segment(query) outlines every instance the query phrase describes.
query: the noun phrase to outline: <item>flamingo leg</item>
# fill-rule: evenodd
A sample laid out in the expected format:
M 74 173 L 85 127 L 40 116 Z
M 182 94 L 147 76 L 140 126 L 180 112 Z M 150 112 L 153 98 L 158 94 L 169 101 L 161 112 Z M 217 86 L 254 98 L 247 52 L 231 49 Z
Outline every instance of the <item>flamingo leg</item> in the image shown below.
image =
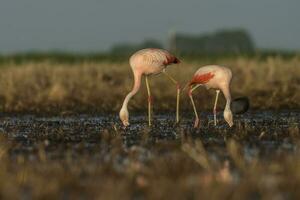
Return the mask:
M 176 123 L 180 122 L 179 121 L 179 114 L 180 98 L 180 86 L 178 82 L 179 81 L 177 81 L 165 71 L 162 72 L 170 79 L 168 80 L 170 80 L 176 85 L 177 91 L 176 107 Z
M 216 117 L 217 111 L 216 110 L 218 98 L 220 91 L 221 90 L 216 90 L 216 96 L 214 106 L 213 112 L 214 116 L 214 125 L 216 126 L 217 125 L 217 121 Z
M 148 97 L 148 124 L 150 128 L 151 125 L 151 109 L 152 99 L 150 89 L 148 78 L 148 76 L 145 76 L 146 85 L 147 89 Z
M 192 104 L 195 116 L 195 119 L 194 128 L 197 128 L 199 125 L 199 119 L 195 104 L 193 98 L 192 93 L 195 89 L 199 87 L 201 85 L 197 85 L 192 88 L 190 88 L 189 92 L 189 96 Z

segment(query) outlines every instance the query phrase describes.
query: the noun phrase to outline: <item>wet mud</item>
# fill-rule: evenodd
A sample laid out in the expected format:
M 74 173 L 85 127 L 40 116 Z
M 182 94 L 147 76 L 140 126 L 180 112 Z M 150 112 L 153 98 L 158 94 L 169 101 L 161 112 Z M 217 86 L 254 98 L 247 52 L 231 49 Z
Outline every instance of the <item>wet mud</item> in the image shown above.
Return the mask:
M 109 150 L 112 143 L 117 141 L 121 148 L 127 149 L 136 147 L 143 148 L 146 154 L 152 152 L 151 148 L 157 143 L 166 142 L 172 145 L 179 145 L 188 139 L 193 140 L 200 139 L 211 156 L 216 156 L 221 159 L 226 157 L 223 150 L 228 139 L 232 138 L 242 143 L 246 155 L 250 157 L 258 154 L 263 157 L 270 158 L 274 155 L 282 154 L 294 151 L 293 135 L 291 135 L 291 129 L 299 128 L 300 116 L 300 111 L 295 111 L 284 110 L 279 112 L 269 111 L 255 111 L 240 115 L 234 116 L 235 125 L 230 128 L 224 120 L 221 113 L 218 114 L 218 124 L 215 128 L 213 124 L 213 115 L 210 113 L 201 113 L 201 128 L 197 129 L 193 128 L 193 115 L 184 115 L 178 125 L 174 123 L 175 115 L 169 113 L 161 115 L 156 115 L 153 120 L 153 125 L 150 129 L 147 125 L 147 120 L 146 115 L 136 114 L 131 114 L 131 125 L 126 128 L 122 127 L 117 116 L 113 115 L 97 115 L 51 116 L 44 117 L 32 115 L 2 116 L 0 123 L 0 132 L 14 145 L 10 149 L 10 155 L 13 157 L 20 154 L 33 158 L 42 143 L 45 148 L 45 152 L 50 159 L 63 159 L 66 152 L 72 152 L 73 157 L 81 156 L 83 154 L 87 154 L 92 157 L 105 157 L 111 153 Z M 165 152 L 172 151 L 172 148 L 169 149 L 165 148 Z

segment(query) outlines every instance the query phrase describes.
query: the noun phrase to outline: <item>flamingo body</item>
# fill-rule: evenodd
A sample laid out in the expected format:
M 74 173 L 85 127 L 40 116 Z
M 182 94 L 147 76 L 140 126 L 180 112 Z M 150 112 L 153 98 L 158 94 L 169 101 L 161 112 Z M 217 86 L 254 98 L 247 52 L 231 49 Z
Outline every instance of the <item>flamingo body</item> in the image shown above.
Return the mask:
M 197 70 L 189 84 L 190 86 L 192 85 L 199 84 L 203 85 L 208 89 L 212 88 L 215 89 L 224 89 L 228 88 L 232 78 L 232 73 L 230 69 L 222 66 L 214 65 L 209 65 L 200 68 Z
M 149 127 L 151 124 L 150 120 L 151 116 L 151 103 L 152 105 L 150 89 L 148 82 L 148 76 L 154 74 L 158 74 L 164 71 L 168 65 L 180 63 L 179 59 L 167 51 L 162 49 L 146 48 L 148 49 L 143 49 L 138 51 L 131 56 L 129 60 L 130 65 L 132 69 L 134 76 L 134 85 L 132 91 L 128 93 L 124 100 L 122 107 L 119 114 L 121 120 L 124 126 L 129 126 L 129 113 L 127 107 L 128 103 L 132 96 L 134 96 L 138 91 L 140 87 L 141 83 L 141 78 L 144 74 L 146 77 L 146 82 L 148 94 L 148 109 Z M 177 85 L 177 103 L 176 116 L 176 120 L 179 121 L 179 116 L 178 112 L 179 108 L 179 94 L 180 88 L 177 82 L 171 77 L 165 73 L 170 80 Z
M 189 95 L 191 99 L 194 110 L 196 116 L 195 125 L 193 126 L 197 127 L 199 124 L 199 120 L 193 99 L 192 95 L 192 91 L 198 87 L 200 85 L 202 85 L 209 89 L 211 88 L 216 89 L 217 93 L 215 104 L 213 112 L 214 112 L 215 124 L 216 126 L 216 108 L 219 91 L 221 90 L 224 95 L 226 99 L 226 104 L 224 112 L 224 118 L 231 128 L 233 124 L 233 120 L 232 113 L 230 108 L 231 102 L 230 85 L 232 77 L 232 73 L 230 69 L 222 66 L 214 65 L 207 65 L 209 66 L 200 67 L 195 73 L 192 79 L 189 84 Z
M 167 51 L 162 49 L 157 49 L 149 48 L 147 49 L 143 49 L 138 51 L 131 56 L 129 62 L 134 72 L 139 72 L 146 75 L 157 74 L 162 72 L 168 65 L 180 63 L 179 59 L 178 59 Z

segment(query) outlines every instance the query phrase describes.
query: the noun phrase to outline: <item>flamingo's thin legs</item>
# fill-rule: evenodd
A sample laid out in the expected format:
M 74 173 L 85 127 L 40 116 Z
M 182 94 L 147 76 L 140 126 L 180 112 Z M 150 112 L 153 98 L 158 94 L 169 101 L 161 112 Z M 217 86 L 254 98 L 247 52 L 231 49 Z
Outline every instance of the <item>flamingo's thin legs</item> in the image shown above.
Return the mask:
M 180 86 L 178 82 L 179 81 L 177 81 L 164 70 L 163 72 L 176 86 L 177 92 L 176 107 L 176 123 L 180 122 L 179 121 L 179 114 L 180 98 Z
M 151 125 L 151 109 L 152 99 L 150 89 L 148 78 L 148 76 L 145 76 L 146 85 L 147 89 L 148 97 L 148 122 L 150 128 Z
M 192 104 L 195 116 L 195 120 L 194 127 L 195 128 L 199 126 L 199 119 L 195 104 L 193 98 L 192 93 L 195 89 L 199 87 L 201 85 L 197 85 L 192 88 L 190 88 L 189 92 L 189 96 Z
M 216 90 L 216 96 L 214 106 L 213 112 L 214 116 L 214 123 L 215 127 L 217 124 L 216 114 L 217 112 L 216 111 L 217 103 L 220 91 L 221 90 Z
M 192 88 L 191 91 L 192 92 L 200 86 L 203 84 L 198 84 Z

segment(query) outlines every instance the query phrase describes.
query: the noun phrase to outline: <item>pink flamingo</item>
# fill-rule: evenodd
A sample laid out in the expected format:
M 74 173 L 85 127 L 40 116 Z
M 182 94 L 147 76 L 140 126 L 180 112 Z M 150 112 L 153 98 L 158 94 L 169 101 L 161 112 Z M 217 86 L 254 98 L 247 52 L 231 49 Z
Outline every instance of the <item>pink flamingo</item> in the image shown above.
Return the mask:
M 216 96 L 213 110 L 214 116 L 214 125 L 216 126 L 217 122 L 216 117 L 216 110 L 218 98 L 220 90 L 221 90 L 224 95 L 226 99 L 226 105 L 224 111 L 224 118 L 230 127 L 233 126 L 233 118 L 231 108 L 231 102 L 230 85 L 232 77 L 232 73 L 230 69 L 225 67 L 214 65 L 209 65 L 207 66 L 201 67 L 197 70 L 192 79 L 188 84 L 189 88 L 189 92 L 188 92 L 194 111 L 196 119 L 195 120 L 194 127 L 198 127 L 199 125 L 199 119 L 193 98 L 192 93 L 195 89 L 202 85 L 203 85 L 208 89 L 212 88 L 217 90 L 216 91 Z
M 129 101 L 138 91 L 140 87 L 142 75 L 145 75 L 145 80 L 147 88 L 148 98 L 148 122 L 151 127 L 151 109 L 152 99 L 150 90 L 148 77 L 153 74 L 158 74 L 162 72 L 176 85 L 177 89 L 177 93 L 176 116 L 176 122 L 179 122 L 179 101 L 180 87 L 177 81 L 168 74 L 167 74 L 165 70 L 168 65 L 180 63 L 179 59 L 178 59 L 167 51 L 166 50 L 149 48 L 150 49 L 143 49 L 138 51 L 131 56 L 129 62 L 131 67 L 133 71 L 134 79 L 134 84 L 133 89 L 129 92 L 125 98 L 121 109 L 119 113 L 120 118 L 124 126 L 129 126 L 129 113 L 127 107 Z

